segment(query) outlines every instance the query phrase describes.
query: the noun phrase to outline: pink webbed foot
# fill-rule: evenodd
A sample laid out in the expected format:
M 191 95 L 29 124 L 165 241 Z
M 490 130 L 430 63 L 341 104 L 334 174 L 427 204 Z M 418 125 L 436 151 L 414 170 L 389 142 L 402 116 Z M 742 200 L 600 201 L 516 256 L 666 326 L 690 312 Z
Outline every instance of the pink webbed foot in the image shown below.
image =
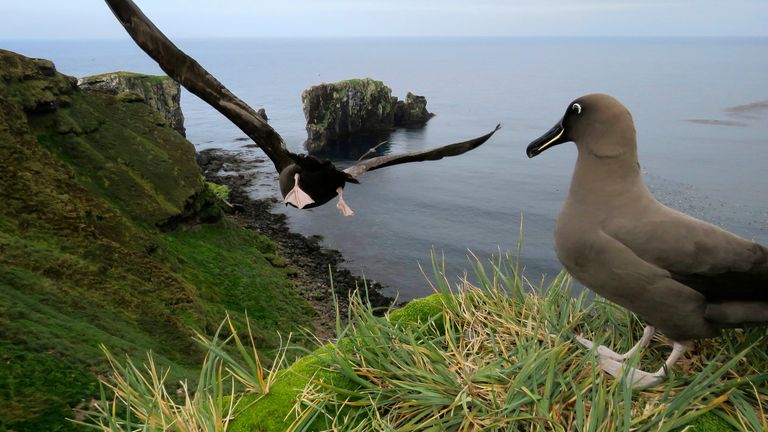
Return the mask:
M 291 204 L 300 209 L 302 209 L 308 205 L 314 203 L 314 200 L 300 188 L 299 183 L 299 175 L 298 173 L 294 175 L 295 182 L 294 186 L 289 193 L 285 195 L 284 202 L 287 204 Z
M 343 198 L 343 188 L 337 188 L 337 193 L 339 197 L 339 200 L 336 206 L 340 211 L 343 216 L 354 216 L 354 212 L 346 203 Z

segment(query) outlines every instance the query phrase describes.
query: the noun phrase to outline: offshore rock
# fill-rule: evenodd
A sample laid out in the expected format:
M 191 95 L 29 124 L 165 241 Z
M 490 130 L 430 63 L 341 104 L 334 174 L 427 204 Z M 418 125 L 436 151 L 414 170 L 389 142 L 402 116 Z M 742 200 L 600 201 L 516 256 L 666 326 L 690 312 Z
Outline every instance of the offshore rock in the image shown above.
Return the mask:
M 427 101 L 425 97 L 408 93 L 405 100 L 401 101 L 392 95 L 391 89 L 382 82 L 368 78 L 346 80 L 333 83 L 325 83 L 310 87 L 302 93 L 302 101 L 308 137 L 305 146 L 310 153 L 319 153 L 330 152 L 355 157 L 383 139 L 396 127 L 421 127 L 434 115 L 426 109 Z M 355 149 L 357 145 L 364 149 Z
M 80 89 L 102 92 L 117 96 L 122 102 L 143 102 L 155 111 L 161 114 L 167 125 L 185 136 L 184 118 L 180 105 L 180 85 L 169 77 L 149 75 L 127 72 L 114 72 L 80 78 L 77 82 Z
M 306 127 L 308 138 L 306 145 L 308 151 L 313 152 L 321 151 L 334 144 L 362 134 L 390 131 L 394 125 L 394 109 L 397 99 L 392 97 L 390 88 L 379 81 L 367 78 L 346 80 L 334 83 L 325 83 L 308 88 L 302 94 L 303 111 L 307 122 Z
M 425 97 L 416 95 L 408 91 L 405 101 L 398 101 L 395 107 L 394 122 L 395 126 L 400 127 L 414 127 L 423 125 L 435 115 L 426 109 L 427 101 Z

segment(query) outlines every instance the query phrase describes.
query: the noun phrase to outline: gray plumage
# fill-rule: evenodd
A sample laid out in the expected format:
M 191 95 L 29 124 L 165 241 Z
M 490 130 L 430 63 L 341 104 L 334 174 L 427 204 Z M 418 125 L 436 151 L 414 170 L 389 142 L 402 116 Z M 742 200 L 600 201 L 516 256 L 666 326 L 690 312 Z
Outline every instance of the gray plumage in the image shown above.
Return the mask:
M 527 154 L 532 157 L 549 148 L 568 141 L 576 142 L 578 154 L 568 197 L 558 219 L 555 235 L 555 247 L 558 258 L 572 276 L 600 295 L 634 312 L 676 342 L 716 336 L 722 328 L 768 324 L 768 250 L 759 244 L 665 206 L 656 200 L 644 184 L 638 162 L 635 129 L 630 112 L 614 98 L 600 94 L 591 94 L 577 99 L 570 104 L 562 120 L 549 132 L 529 145 Z

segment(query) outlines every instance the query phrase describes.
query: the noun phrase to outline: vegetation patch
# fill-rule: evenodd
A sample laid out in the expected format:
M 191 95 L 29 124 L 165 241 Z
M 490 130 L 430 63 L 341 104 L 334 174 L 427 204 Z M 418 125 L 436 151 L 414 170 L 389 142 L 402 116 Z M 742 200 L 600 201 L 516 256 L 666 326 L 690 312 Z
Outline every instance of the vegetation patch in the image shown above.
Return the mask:
M 194 341 L 195 333 L 213 334 L 226 313 L 236 325 L 244 324 L 246 313 L 251 317 L 253 334 L 268 362 L 281 342 L 276 331 L 290 332 L 311 325 L 312 309 L 297 295 L 285 269 L 273 266 L 266 257 L 276 255 L 271 241 L 228 220 L 198 226 L 197 220 L 217 220 L 222 215 L 197 166 L 193 146 L 166 125 L 145 104 L 122 104 L 112 96 L 79 91 L 72 86 L 72 79 L 55 72 L 51 65 L 0 50 L 0 219 L 0 411 L 0 431 L 59 431 L 83 429 L 64 419 L 74 417 L 73 408 L 87 406 L 99 393 L 97 377 L 109 372 L 109 365 L 98 346 L 103 343 L 118 357 L 144 358 L 148 349 L 158 367 L 171 369 L 167 378 L 170 393 L 176 391 L 181 380 L 196 376 L 207 351 Z M 168 226 L 168 221 L 181 215 L 190 223 Z
M 225 202 L 229 200 L 230 191 L 231 192 L 229 187 L 225 185 L 220 185 L 216 183 L 210 182 L 205 182 L 210 191 L 219 199 Z
M 414 312 L 407 305 L 399 315 L 421 317 L 404 326 L 392 312 L 389 319 L 376 317 L 362 299 L 352 303 L 350 326 L 343 330 L 341 342 L 326 349 L 318 369 L 354 384 L 343 389 L 325 384 L 325 380 L 312 378 L 296 394 L 288 430 L 569 430 L 592 431 L 627 430 L 681 430 L 712 431 L 737 430 L 760 431 L 766 428 L 765 414 L 768 357 L 763 349 L 767 337 L 765 329 L 729 332 L 723 339 L 700 342 L 665 382 L 648 390 L 634 391 L 618 380 L 613 379 L 597 368 L 596 355 L 574 342 L 573 335 L 582 334 L 621 351 L 627 349 L 642 333 L 642 325 L 634 315 L 600 299 L 590 303 L 583 294 L 573 297 L 570 279 L 563 273 L 548 286 L 531 288 L 519 274 L 512 260 L 497 260 L 486 266 L 475 264 L 476 284 L 464 279 L 453 288 L 442 273 L 437 272 L 436 293 L 425 302 L 440 301 L 442 313 L 436 315 L 421 302 L 414 303 Z M 653 368 L 661 364 L 670 347 L 658 338 L 644 354 L 643 365 Z M 260 401 L 235 420 L 233 427 L 245 430 L 261 416 Z
M 627 349 L 643 330 L 636 316 L 599 299 L 588 303 L 584 293 L 574 296 L 570 278 L 562 273 L 547 287 L 531 287 L 518 272 L 514 260 L 496 259 L 486 265 L 475 263 L 475 284 L 466 279 L 451 287 L 444 274 L 437 271 L 436 294 L 380 318 L 360 296 L 355 296 L 350 306 L 349 325 L 339 328 L 339 341 L 321 347 L 280 372 L 270 371 L 274 379 L 267 392 L 253 391 L 235 395 L 239 403 L 232 413 L 235 419 L 219 429 L 234 431 L 373 431 L 474 430 L 683 431 L 766 430 L 766 391 L 768 358 L 761 348 L 768 336 L 764 329 L 730 332 L 723 340 L 700 342 L 666 382 L 647 390 L 635 390 L 608 376 L 597 367 L 596 355 L 574 341 L 573 334 L 582 334 L 620 350 Z M 658 338 L 644 355 L 643 365 L 660 365 L 669 347 Z

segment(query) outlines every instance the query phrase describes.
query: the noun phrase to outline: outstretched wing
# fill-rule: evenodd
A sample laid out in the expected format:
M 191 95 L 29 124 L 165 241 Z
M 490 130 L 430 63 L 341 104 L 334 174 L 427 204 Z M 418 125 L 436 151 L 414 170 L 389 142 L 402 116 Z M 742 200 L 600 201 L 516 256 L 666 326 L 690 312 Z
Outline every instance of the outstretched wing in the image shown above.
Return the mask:
M 478 147 L 489 139 L 495 132 L 501 128 L 501 123 L 494 130 L 487 134 L 477 138 L 424 151 L 381 156 L 365 160 L 346 169 L 344 171 L 357 178 L 366 172 L 390 166 L 404 163 L 437 160 L 447 157 L 459 155 Z
M 257 144 L 273 162 L 278 172 L 291 163 L 288 151 L 282 138 L 276 131 L 257 115 L 252 108 L 232 93 L 196 61 L 178 48 L 155 26 L 131 0 L 105 0 L 111 10 L 139 47 L 158 63 L 161 69 L 191 92 L 198 96 L 225 116 L 237 126 Z

